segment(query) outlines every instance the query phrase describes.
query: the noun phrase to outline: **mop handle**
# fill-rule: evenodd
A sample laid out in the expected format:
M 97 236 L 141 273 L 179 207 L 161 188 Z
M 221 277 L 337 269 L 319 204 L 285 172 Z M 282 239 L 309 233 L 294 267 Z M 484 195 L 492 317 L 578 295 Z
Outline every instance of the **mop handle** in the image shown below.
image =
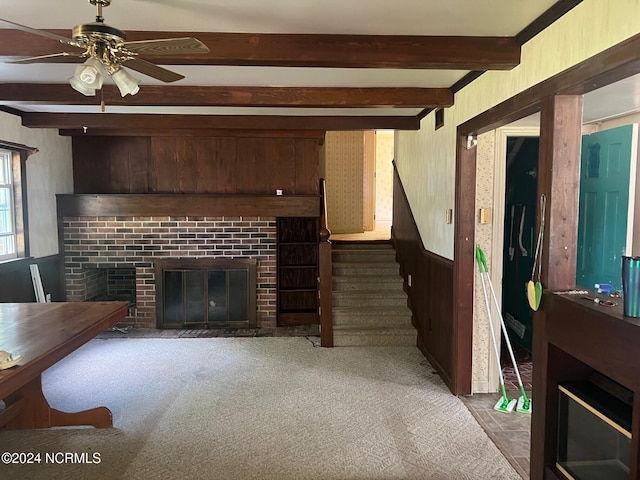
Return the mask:
M 478 262 L 481 275 L 481 279 L 483 279 L 482 272 L 486 273 L 491 294 L 495 305 L 499 312 L 499 306 L 492 283 L 490 279 L 485 256 L 479 245 L 476 245 L 476 258 Z M 499 314 L 500 318 L 501 328 L 506 341 L 511 361 L 512 361 L 519 385 L 522 386 L 522 380 L 516 363 L 515 358 L 509 339 L 504 320 L 501 314 Z M 490 310 L 491 306 L 484 290 L 484 280 L 482 283 L 483 288 L 483 292 L 485 295 L 485 301 L 489 316 L 491 329 L 493 334 Z M 497 345 L 494 346 L 497 353 Z M 494 343 L 495 341 L 495 335 L 494 337 Z M 502 377 L 502 372 L 500 372 L 500 373 Z
M 506 327 L 504 320 L 500 314 L 501 328 L 506 341 L 505 342 L 515 371 L 519 386 L 523 386 L 523 385 L 517 364 Z M 489 285 L 493 300 L 497 308 L 499 308 L 499 304 L 496 297 L 495 291 L 490 280 Z
M 500 364 L 500 357 L 492 318 L 490 301 L 487 294 L 484 277 L 485 273 L 488 277 L 488 271 L 486 263 L 486 259 L 482 250 L 479 245 L 476 245 L 476 258 L 478 265 L 480 276 L 482 289 L 488 316 L 488 323 L 490 330 L 492 344 L 497 363 Z M 501 368 L 498 369 L 500 385 L 504 388 L 504 376 Z M 491 286 L 490 278 L 487 278 L 490 286 Z

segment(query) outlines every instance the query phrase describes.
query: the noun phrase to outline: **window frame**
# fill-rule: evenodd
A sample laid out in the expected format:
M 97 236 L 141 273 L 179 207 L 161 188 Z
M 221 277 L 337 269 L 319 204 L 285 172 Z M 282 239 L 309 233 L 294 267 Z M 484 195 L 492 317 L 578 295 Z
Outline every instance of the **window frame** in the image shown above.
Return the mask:
M 5 178 L 4 182 L 0 181 L 0 191 L 4 191 L 5 195 L 0 195 L 0 198 L 4 198 L 8 199 L 7 205 L 2 204 L 3 207 L 1 211 L 3 230 L 8 223 L 5 231 L 0 231 L 0 240 L 13 245 L 8 249 L 12 253 L 0 253 L 0 261 L 12 259 L 17 257 L 16 224 L 16 212 L 15 208 L 16 202 L 14 198 L 13 159 L 13 153 L 5 149 L 0 149 L 0 171 L 2 174 L 0 178 Z M 8 220 L 4 215 L 8 213 Z
M 29 256 L 27 201 L 26 176 L 26 160 L 32 154 L 38 152 L 37 148 L 33 148 L 0 140 L 0 150 L 7 153 L 8 152 L 12 177 L 12 187 L 13 217 L 15 248 L 15 254 L 12 254 L 0 256 L 0 262 L 9 261 L 19 258 L 24 258 Z

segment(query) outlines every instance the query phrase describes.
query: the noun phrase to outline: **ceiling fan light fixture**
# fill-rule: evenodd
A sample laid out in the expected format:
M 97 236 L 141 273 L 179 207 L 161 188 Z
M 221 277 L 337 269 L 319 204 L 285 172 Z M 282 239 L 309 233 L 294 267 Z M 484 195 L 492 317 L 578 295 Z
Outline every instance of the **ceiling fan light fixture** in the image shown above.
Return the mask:
M 140 90 L 139 85 L 140 81 L 131 75 L 123 68 L 119 67 L 118 69 L 111 73 L 112 79 L 119 89 L 122 97 L 124 97 L 128 94 L 131 95 L 135 95 Z
M 96 92 L 96 89 L 87 86 L 82 82 L 74 76 L 69 78 L 69 82 L 72 88 L 82 94 L 86 96 L 95 96 Z
M 69 78 L 69 82 L 72 88 L 86 96 L 94 96 L 96 90 L 101 88 L 103 83 L 103 77 L 101 73 L 101 69 L 100 62 L 94 58 L 90 58 L 84 62 L 84 64 L 77 67 L 73 77 Z

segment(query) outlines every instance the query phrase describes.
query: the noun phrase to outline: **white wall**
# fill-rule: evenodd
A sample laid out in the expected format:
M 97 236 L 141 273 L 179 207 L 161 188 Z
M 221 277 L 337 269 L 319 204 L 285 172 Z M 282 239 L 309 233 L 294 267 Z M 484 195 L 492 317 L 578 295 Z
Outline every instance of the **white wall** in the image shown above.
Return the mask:
M 396 132 L 396 164 L 426 249 L 447 258 L 453 259 L 453 225 L 444 224 L 445 210 L 454 206 L 456 128 L 460 124 L 506 99 L 579 62 L 640 32 L 640 0 L 585 0 L 551 26 L 523 46 L 521 64 L 510 71 L 495 71 L 486 73 L 455 95 L 455 106 L 445 109 L 445 126 L 434 132 L 433 113 L 423 118 L 420 132 Z
M 392 220 L 393 190 L 393 170 L 394 148 L 394 132 L 389 130 L 378 130 L 376 133 L 376 177 L 375 181 L 376 187 L 376 220 L 382 222 L 388 222 Z
M 73 193 L 72 154 L 70 137 L 59 137 L 57 129 L 32 129 L 21 126 L 20 117 L 0 111 L 0 140 L 24 145 L 37 148 L 39 152 L 28 157 L 26 170 L 27 180 L 28 214 L 30 251 L 31 257 L 40 257 L 58 253 L 58 241 L 55 193 Z
M 640 32 L 640 0 L 585 0 L 551 26 L 523 46 L 521 64 L 511 71 L 487 72 L 455 95 L 455 105 L 445 110 L 445 126 L 435 131 L 433 113 L 423 119 L 418 132 L 396 132 L 396 164 L 425 248 L 448 259 L 453 259 L 454 245 L 454 227 L 444 223 L 446 209 L 455 207 L 455 163 L 457 126 L 518 93 Z M 473 375 L 472 380 L 474 391 L 496 390 L 495 362 L 491 361 L 486 312 L 478 303 L 480 285 L 476 285 L 476 297 L 474 307 Z M 483 161 L 491 158 L 493 145 L 490 137 L 479 138 L 479 155 L 478 168 L 491 168 L 491 163 Z M 491 205 L 489 186 L 481 183 L 489 180 L 481 171 L 477 172 L 483 206 Z M 477 234 L 491 234 L 476 226 Z M 487 261 L 492 264 L 490 254 Z

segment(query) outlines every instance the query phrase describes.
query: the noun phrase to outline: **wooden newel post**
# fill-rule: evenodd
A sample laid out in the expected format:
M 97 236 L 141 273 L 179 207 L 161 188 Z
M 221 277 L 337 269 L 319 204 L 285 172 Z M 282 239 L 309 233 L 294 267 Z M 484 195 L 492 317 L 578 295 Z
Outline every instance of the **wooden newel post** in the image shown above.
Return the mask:
M 318 251 L 319 259 L 318 289 L 320 317 L 320 325 L 321 347 L 333 347 L 333 330 L 332 307 L 332 247 L 329 239 L 331 234 L 327 224 L 326 205 L 325 180 L 321 179 L 320 183 L 321 207 Z

